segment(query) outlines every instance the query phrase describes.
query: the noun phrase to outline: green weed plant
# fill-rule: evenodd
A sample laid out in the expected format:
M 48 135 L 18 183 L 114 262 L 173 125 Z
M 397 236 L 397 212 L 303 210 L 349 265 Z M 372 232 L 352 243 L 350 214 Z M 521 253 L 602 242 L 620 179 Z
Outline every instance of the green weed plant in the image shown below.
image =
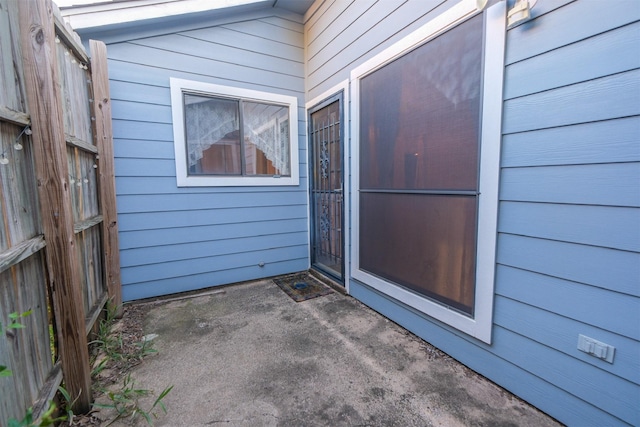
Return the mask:
M 33 407 L 27 409 L 24 416 L 20 421 L 14 418 L 10 418 L 7 423 L 7 427 L 45 427 L 55 425 L 55 423 L 63 421 L 67 419 L 66 417 L 56 417 L 57 407 L 53 402 L 49 402 L 49 408 L 38 418 L 34 420 Z M 4 333 L 8 334 L 13 330 L 22 329 L 26 326 L 19 321 L 33 313 L 31 309 L 22 313 L 14 312 L 9 314 L 9 322 L 4 328 L 0 321 L 0 334 Z M 0 365 L 0 377 L 7 377 L 12 376 L 12 371 L 3 365 Z
M 95 403 L 93 407 L 104 408 L 110 408 L 116 411 L 116 417 L 106 425 L 112 425 L 115 421 L 127 418 L 134 420 L 141 416 L 149 425 L 153 425 L 153 419 L 158 417 L 158 410 L 167 413 L 163 400 L 171 390 L 173 385 L 164 389 L 148 409 L 144 409 L 141 399 L 152 394 L 150 390 L 137 387 L 130 373 L 124 379 L 121 387 L 117 391 L 101 390 L 110 401 L 106 404 Z M 158 352 L 152 348 L 152 343 L 148 339 L 136 344 L 138 351 L 124 353 L 124 345 L 121 335 L 112 333 L 112 328 L 116 320 L 117 307 L 107 303 L 105 319 L 101 319 L 95 339 L 90 343 L 98 353 L 104 356 L 94 368 L 91 376 L 95 378 L 107 366 L 110 361 L 123 361 L 142 360 L 145 356 Z M 74 401 L 67 390 L 62 386 L 58 388 L 64 402 L 61 408 L 67 415 L 56 416 L 59 409 L 54 402 L 49 402 L 49 407 L 39 418 L 34 419 L 33 408 L 28 408 L 23 418 L 19 420 L 12 418 L 8 420 L 7 427 L 47 427 L 63 421 L 73 424 L 74 414 L 72 408 Z M 32 310 L 21 313 L 16 312 L 9 314 L 9 322 L 4 326 L 0 321 L 0 335 L 9 334 L 14 330 L 26 328 L 19 320 L 30 315 Z M 0 365 L 0 377 L 7 377 L 12 376 L 12 372 L 6 365 Z
M 116 321 L 117 308 L 107 302 L 105 318 L 101 320 L 94 340 L 90 343 L 99 361 L 93 360 L 92 376 L 96 377 L 113 362 L 123 362 L 126 369 L 151 354 L 158 353 L 153 347 L 152 341 L 146 340 L 135 344 L 136 351 L 125 351 L 124 343 L 121 334 L 113 333 L 112 329 Z M 142 417 L 149 425 L 153 425 L 153 419 L 157 419 L 159 411 L 167 412 L 163 400 L 174 386 L 167 387 L 158 396 L 150 407 L 145 408 L 142 399 L 153 394 L 151 390 L 138 387 L 131 375 L 127 374 L 124 378 L 121 386 L 116 391 L 102 387 L 98 390 L 108 398 L 108 403 L 94 403 L 94 407 L 114 410 L 116 415 L 107 425 L 111 424 L 118 420 L 128 419 L 132 421 Z
M 32 313 L 32 309 L 22 313 L 14 312 L 9 315 L 9 323 L 3 328 L 2 322 L 0 322 L 0 335 L 4 332 L 8 334 L 13 330 L 26 328 L 21 322 L 20 324 L 20 319 L 28 316 Z M 0 365 L 0 377 L 7 377 L 12 376 L 12 371 L 8 369 L 6 365 Z
M 139 417 L 144 418 L 148 425 L 153 425 L 153 419 L 158 417 L 158 408 L 164 413 L 168 413 L 162 399 L 173 389 L 173 385 L 164 389 L 148 409 L 144 409 L 141 399 L 150 395 L 150 390 L 139 388 L 136 387 L 135 381 L 129 373 L 124 379 L 122 387 L 114 391 L 105 390 L 105 395 L 109 399 L 109 403 L 103 404 L 95 403 L 96 407 L 112 409 L 116 411 L 116 417 L 107 425 L 111 425 L 115 421 L 128 418 L 133 421 Z

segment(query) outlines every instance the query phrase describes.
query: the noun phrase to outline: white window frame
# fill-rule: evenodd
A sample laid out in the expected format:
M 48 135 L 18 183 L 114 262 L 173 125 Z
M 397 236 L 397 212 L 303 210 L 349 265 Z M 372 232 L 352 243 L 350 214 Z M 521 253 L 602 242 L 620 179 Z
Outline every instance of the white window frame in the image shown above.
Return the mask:
M 469 317 L 442 304 L 413 292 L 362 270 L 359 264 L 359 247 L 360 243 L 359 226 L 359 155 L 360 151 L 359 130 L 360 79 L 479 12 L 476 0 L 463 0 L 412 33 L 356 68 L 351 73 L 351 104 L 352 178 L 351 183 L 353 236 L 351 249 L 352 277 L 392 298 L 486 343 L 491 344 L 497 232 L 498 190 L 500 167 L 502 102 L 506 24 L 506 2 L 499 2 L 487 9 L 483 51 L 484 58 L 482 104 L 480 163 L 480 181 L 479 186 L 474 317 Z
M 177 187 L 198 187 L 209 186 L 213 187 L 228 186 L 299 186 L 298 121 L 297 97 L 242 88 L 174 78 L 170 78 L 170 84 L 175 157 Z M 258 102 L 283 105 L 289 107 L 289 124 L 290 176 L 257 176 L 245 175 L 241 176 L 213 175 L 189 175 L 187 166 L 183 93 L 227 97 Z

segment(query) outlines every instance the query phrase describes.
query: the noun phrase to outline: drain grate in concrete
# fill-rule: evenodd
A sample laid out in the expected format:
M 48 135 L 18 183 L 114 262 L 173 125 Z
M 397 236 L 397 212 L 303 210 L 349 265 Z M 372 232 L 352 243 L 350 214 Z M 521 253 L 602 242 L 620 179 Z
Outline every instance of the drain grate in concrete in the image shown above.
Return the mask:
M 290 297 L 295 301 L 299 302 L 333 293 L 333 290 L 318 281 L 306 273 L 284 276 L 273 279 L 273 282 L 277 285 Z

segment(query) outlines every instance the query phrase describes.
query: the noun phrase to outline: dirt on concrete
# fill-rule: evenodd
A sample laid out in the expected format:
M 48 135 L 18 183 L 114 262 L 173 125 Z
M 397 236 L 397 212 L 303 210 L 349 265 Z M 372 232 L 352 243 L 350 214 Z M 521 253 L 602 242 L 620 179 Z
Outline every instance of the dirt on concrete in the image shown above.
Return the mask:
M 131 306 L 143 329 L 139 334 L 158 334 L 153 343 L 158 352 L 132 368 L 132 376 L 140 386 L 159 392 L 172 384 L 173 390 L 163 399 L 168 411 L 153 422 L 159 426 L 531 426 L 539 427 L 560 425 L 554 420 L 352 298 L 338 293 L 296 303 L 269 279 L 222 288 L 172 301 L 160 300 Z M 111 425 L 129 425 L 128 420 L 119 420 Z

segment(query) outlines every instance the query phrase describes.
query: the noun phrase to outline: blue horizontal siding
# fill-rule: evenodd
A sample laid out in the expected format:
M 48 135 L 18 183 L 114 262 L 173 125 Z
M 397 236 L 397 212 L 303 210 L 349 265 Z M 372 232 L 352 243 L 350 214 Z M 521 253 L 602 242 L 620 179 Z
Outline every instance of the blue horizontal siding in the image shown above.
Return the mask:
M 234 27 L 213 27 L 211 28 L 195 30 L 180 33 L 184 36 L 213 43 L 217 45 L 236 47 L 244 51 L 262 54 L 273 52 L 277 52 L 276 57 L 289 61 L 299 62 L 303 54 L 303 47 L 297 46 L 271 39 L 259 34 L 250 34 L 239 31 Z
M 636 321 L 640 304 L 638 297 L 629 297 L 628 295 L 593 286 L 585 286 L 579 282 L 559 278 L 549 275 L 506 265 L 498 265 L 496 272 L 498 278 L 496 289 L 497 294 L 543 310 L 546 314 L 551 313 L 569 318 L 586 325 L 599 328 L 603 331 L 636 340 L 640 339 L 640 324 Z M 553 323 L 549 321 L 546 327 L 553 328 Z M 631 357 L 633 353 L 625 355 Z M 506 323 L 502 326 L 508 327 Z
M 495 320 L 497 324 L 513 332 L 531 339 L 544 346 L 558 350 L 568 356 L 573 357 L 600 370 L 605 371 L 617 376 L 619 380 L 630 381 L 636 385 L 640 385 L 640 343 L 635 340 L 597 327 L 593 327 L 567 317 L 549 311 L 541 310 L 537 307 L 504 297 L 496 297 L 496 310 L 501 315 Z M 577 349 L 578 337 L 580 333 L 612 345 L 616 350 L 613 364 L 593 357 Z M 587 315 L 589 310 L 585 307 L 582 311 Z M 586 307 L 598 306 L 591 302 Z M 612 316 L 611 310 L 607 315 Z
M 506 134 L 602 120 L 606 120 L 629 116 L 640 115 L 640 69 L 608 76 L 543 92 L 525 96 L 505 101 L 504 106 L 503 133 Z M 537 111 L 533 116 L 530 111 Z
M 505 82 L 504 95 L 505 99 L 509 99 L 571 84 L 576 82 L 592 80 L 600 77 L 640 68 L 640 23 L 634 23 L 545 53 L 507 67 L 505 71 Z
M 640 116 L 632 117 L 533 131 L 505 135 L 502 144 L 502 167 L 567 165 L 640 161 Z
M 170 105 L 161 105 L 149 103 L 142 103 L 137 101 L 121 100 L 112 100 L 112 119 L 117 120 L 127 120 L 140 122 L 163 123 L 172 124 L 172 111 Z
M 307 245 L 300 245 L 278 248 L 262 249 L 254 251 L 249 250 L 239 253 L 208 257 L 198 257 L 190 259 L 122 268 L 122 281 L 127 284 L 156 281 L 171 278 L 185 277 L 191 275 L 215 272 L 232 269 L 238 269 L 256 266 L 261 262 L 270 263 L 306 258 Z M 173 292 L 182 292 L 183 290 L 178 288 Z
M 300 78 L 304 70 L 304 64 L 300 61 L 288 60 L 264 53 L 253 51 L 235 46 L 228 46 L 187 36 L 182 34 L 158 37 L 150 39 L 138 40 L 131 43 L 138 46 L 143 46 L 163 51 L 169 54 L 178 53 L 229 64 L 235 67 L 242 66 L 245 72 L 259 72 L 266 71 L 296 78 Z
M 505 234 L 498 235 L 497 260 L 499 264 L 505 265 L 602 288 L 634 296 L 640 296 L 640 288 L 637 283 L 640 276 L 640 253 L 541 239 Z
M 292 218 L 265 220 L 250 222 L 229 223 L 209 225 L 201 225 L 167 228 L 160 233 L 155 229 L 124 231 L 119 234 L 119 245 L 121 250 L 132 249 L 139 249 L 156 246 L 168 246 L 187 243 L 250 237 L 276 235 L 284 233 L 308 233 L 308 222 L 306 216 L 298 218 Z
M 350 70 L 382 50 L 428 21 L 430 17 L 434 17 L 451 7 L 455 2 L 444 2 L 440 0 L 427 0 L 417 3 L 395 1 L 379 1 L 371 8 L 364 7 L 364 13 L 343 14 L 339 22 L 343 28 L 332 30 L 340 34 L 334 38 L 326 38 L 323 33 L 322 41 L 317 41 L 308 53 L 307 87 L 311 98 L 322 92 L 320 85 L 326 88 L 349 76 Z M 322 24 L 329 25 L 323 18 Z
M 121 120 L 115 119 L 112 121 L 113 135 L 114 139 L 141 140 L 150 141 L 169 141 L 173 143 L 173 128 L 171 124 L 161 123 L 139 122 L 127 120 Z
M 299 232 L 282 232 L 271 234 L 256 234 L 251 236 L 219 238 L 213 235 L 207 236 L 207 241 L 200 238 L 195 241 L 184 243 L 174 243 L 170 245 L 139 247 L 128 249 L 121 249 L 122 260 L 121 264 L 122 268 L 133 267 L 169 262 L 175 262 L 185 260 L 242 254 L 248 251 L 260 251 L 293 246 L 300 246 L 308 244 L 308 238 L 306 230 Z
M 224 209 L 235 208 L 284 205 L 306 204 L 306 191 L 302 189 L 296 192 L 280 192 L 275 195 L 271 192 L 263 192 L 256 188 L 253 193 L 248 191 L 219 193 L 213 192 L 206 195 L 196 194 L 148 195 L 123 195 L 118 197 L 119 213 L 135 213 L 183 210 Z
M 600 205 L 640 207 L 640 193 L 637 186 L 640 181 L 640 163 L 620 163 L 616 164 L 607 164 L 514 168 L 506 168 L 502 170 L 500 193 L 500 200 L 593 205 Z M 628 228 L 634 224 L 626 224 Z
M 169 106 L 171 105 L 170 93 L 166 90 L 169 84 L 167 80 L 166 85 L 156 85 L 125 81 L 112 80 L 110 82 L 110 94 L 112 100 L 119 100 Z
M 115 158 L 115 168 L 116 176 L 121 177 L 173 177 L 175 181 L 176 171 L 175 160 L 171 159 L 162 159 L 152 158 L 148 159 L 144 158 Z
M 509 342 L 511 344 L 500 349 L 500 356 L 519 366 L 526 366 L 526 370 L 532 375 L 552 383 L 582 400 L 598 407 L 630 425 L 638 425 L 640 421 L 640 397 L 638 386 L 624 379 L 611 375 L 606 372 L 561 353 L 554 349 L 541 345 L 525 337 L 497 326 L 493 328 L 495 341 Z M 607 387 L 601 386 L 607 383 Z
M 498 226 L 499 232 L 546 239 L 631 251 L 640 252 L 640 224 L 628 227 L 638 220 L 638 210 L 634 208 L 603 206 L 588 206 L 564 204 L 509 202 L 500 203 L 500 216 Z
M 143 140 L 134 140 L 118 138 L 114 140 L 114 155 L 116 159 L 120 160 L 124 158 L 155 159 L 174 159 L 174 146 L 173 141 Z
M 300 258 L 271 262 L 262 267 L 255 265 L 190 275 L 147 282 L 133 283 L 123 288 L 123 300 L 128 301 L 172 294 L 173 293 L 190 291 L 232 283 L 258 279 L 266 277 L 271 277 L 288 273 L 306 270 L 308 266 L 308 258 Z
M 366 13 L 375 5 L 376 1 L 372 0 L 366 0 L 364 1 L 343 1 L 331 4 L 325 2 L 323 10 L 318 11 L 318 14 L 323 14 L 322 19 L 322 24 L 316 25 L 310 22 L 307 26 L 307 47 L 310 52 L 309 59 L 310 60 L 323 50 L 329 50 L 330 48 L 326 41 L 328 40 L 332 41 L 337 39 L 343 33 L 355 22 L 366 17 L 361 18 L 362 15 Z
M 221 28 L 225 28 L 237 32 L 253 36 L 262 37 L 271 40 L 276 40 L 281 43 L 299 48 L 302 50 L 304 46 L 303 35 L 303 28 L 300 24 L 296 29 L 286 28 L 267 21 L 263 18 L 254 20 L 222 25 Z
M 109 74 L 110 80 L 131 82 L 156 86 L 164 86 L 169 87 L 169 79 L 172 77 L 190 80 L 195 80 L 207 83 L 211 83 L 264 91 L 269 91 L 291 96 L 301 96 L 303 92 L 303 79 L 295 85 L 287 87 L 280 87 L 271 83 L 263 84 L 241 79 L 237 74 L 222 75 L 218 74 L 214 75 L 208 74 L 206 70 L 216 69 L 215 62 L 211 61 L 204 68 L 198 67 L 190 67 L 186 70 L 170 68 L 163 68 L 152 64 L 131 62 L 113 59 L 109 56 Z M 188 62 L 188 58 L 179 58 L 183 62 Z M 108 55 L 110 47 L 108 45 Z
M 221 78 L 233 76 L 234 80 L 241 81 L 251 81 L 261 86 L 279 89 L 297 87 L 303 87 L 303 79 L 301 75 L 297 77 L 264 70 L 259 71 L 217 60 L 193 56 L 179 52 L 171 52 L 130 43 L 124 43 L 108 47 L 109 59 L 137 63 L 142 56 L 145 65 L 158 69 L 177 71 L 188 73 L 192 71 L 195 76 L 201 74 Z
M 506 48 L 506 63 L 509 64 L 531 58 L 541 54 L 578 41 L 583 40 L 608 31 L 640 20 L 640 9 L 636 0 L 615 0 L 615 7 L 611 7 L 611 2 L 586 0 L 588 1 L 574 1 L 555 9 L 538 17 L 537 7 L 545 7 L 542 3 L 549 3 L 545 6 L 552 8 L 560 1 L 540 2 L 532 11 L 536 19 L 518 27 L 509 32 L 509 38 Z
M 214 224 L 232 224 L 236 223 L 268 221 L 292 218 L 299 218 L 307 215 L 307 203 L 287 206 L 280 205 L 256 207 L 225 209 L 219 209 L 149 212 L 143 215 L 118 213 L 119 231 L 147 230 L 164 230 L 175 227 L 202 226 Z

